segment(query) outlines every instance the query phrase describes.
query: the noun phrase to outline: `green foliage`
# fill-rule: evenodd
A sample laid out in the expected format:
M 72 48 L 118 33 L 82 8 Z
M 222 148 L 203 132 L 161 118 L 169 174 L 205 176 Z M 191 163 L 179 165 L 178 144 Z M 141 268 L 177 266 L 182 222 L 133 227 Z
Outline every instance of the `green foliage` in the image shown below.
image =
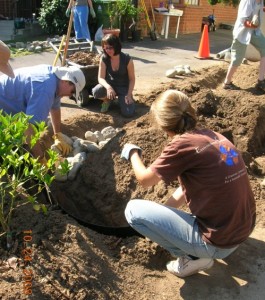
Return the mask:
M 134 21 L 132 20 L 137 21 L 139 15 L 142 11 L 142 8 L 138 7 L 135 7 L 135 6 L 131 0 L 118 0 L 110 5 L 109 4 L 108 10 L 108 14 L 110 18 L 111 24 L 118 20 L 120 27 L 128 25 L 127 24 L 127 22 Z
M 42 0 L 42 6 L 40 10 L 40 16 L 38 19 L 39 23 L 46 33 L 51 34 L 49 35 L 54 34 L 61 35 L 67 32 L 68 22 L 69 24 L 69 18 L 68 18 L 64 15 L 68 5 L 68 0 Z
M 9 236 L 12 214 L 18 203 L 24 201 L 32 203 L 34 209 L 38 211 L 42 210 L 45 214 L 47 211 L 46 205 L 37 203 L 37 197 L 40 192 L 50 186 L 54 178 L 53 174 L 58 160 L 58 154 L 50 149 L 48 150 L 49 158 L 46 165 L 40 163 L 38 159 L 33 157 L 30 152 L 33 146 L 35 145 L 46 128 L 45 123 L 41 122 L 31 126 L 34 130 L 28 150 L 26 146 L 25 147 L 27 138 L 25 134 L 31 117 L 26 115 L 22 112 L 14 115 L 8 115 L 0 111 L 0 158 L 1 162 L 0 167 L 0 222 L 3 232 Z M 65 161 L 62 169 L 66 172 L 69 171 L 68 165 Z
M 229 5 L 235 7 L 237 7 L 239 4 L 240 0 L 208 0 L 208 3 L 211 5 L 215 5 L 219 3 L 224 3 L 222 4 Z

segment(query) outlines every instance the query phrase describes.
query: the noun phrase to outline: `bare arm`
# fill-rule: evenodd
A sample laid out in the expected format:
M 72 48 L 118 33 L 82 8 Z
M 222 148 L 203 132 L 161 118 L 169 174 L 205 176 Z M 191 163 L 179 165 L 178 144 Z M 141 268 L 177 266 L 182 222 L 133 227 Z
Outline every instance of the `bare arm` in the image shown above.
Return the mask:
M 135 77 L 134 64 L 132 60 L 132 58 L 129 62 L 128 66 L 127 67 L 129 80 L 129 84 L 128 95 L 132 95 L 133 90 L 135 85 Z
M 70 0 L 68 5 L 68 9 L 70 9 L 73 5 L 73 0 Z
M 100 60 L 98 76 L 98 81 L 101 85 L 105 87 L 107 91 L 107 98 L 110 99 L 114 99 L 116 96 L 116 94 L 114 90 L 110 84 L 105 80 L 106 74 L 106 66 L 104 62 L 102 61 L 102 57 Z
M 130 152 L 130 159 L 136 178 L 140 184 L 144 187 L 147 187 L 155 185 L 161 180 L 150 168 L 146 168 L 143 163 L 139 155 L 138 150 L 135 149 Z
M 93 8 L 93 4 L 91 0 L 88 0 L 88 6 L 91 8 Z
M 186 203 L 185 198 L 185 196 L 181 187 L 178 187 L 174 193 L 172 195 L 165 203 L 164 205 L 176 208 L 182 207 L 181 206 Z
M 59 109 L 51 109 L 50 113 L 52 124 L 54 134 L 57 134 L 55 133 L 61 132 L 61 110 Z

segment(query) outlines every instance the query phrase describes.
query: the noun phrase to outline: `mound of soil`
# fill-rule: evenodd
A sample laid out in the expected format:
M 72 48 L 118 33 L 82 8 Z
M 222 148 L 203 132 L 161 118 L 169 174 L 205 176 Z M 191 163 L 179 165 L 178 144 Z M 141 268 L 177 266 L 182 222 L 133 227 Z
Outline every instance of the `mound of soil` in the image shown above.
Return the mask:
M 163 299 L 220 299 L 220 294 L 223 299 L 262 299 L 265 269 L 264 238 L 265 190 L 260 184 L 265 174 L 265 131 L 264 120 L 265 114 L 264 95 L 253 87 L 257 77 L 258 64 L 254 63 L 242 66 L 236 75 L 233 82 L 242 88 L 240 90 L 228 91 L 221 88 L 227 69 L 220 66 L 203 69 L 185 78 L 180 82 L 177 78 L 146 95 L 135 95 L 137 102 L 137 110 L 135 118 L 127 119 L 121 117 L 117 107 L 112 107 L 108 114 L 99 114 L 100 104 L 93 100 L 85 109 L 63 107 L 63 132 L 68 135 L 83 138 L 86 131 L 100 130 L 109 125 L 123 129 L 99 152 L 89 154 L 76 179 L 65 183 L 55 182 L 52 187 L 52 195 L 65 210 L 52 206 L 47 215 L 36 214 L 29 205 L 20 206 L 14 213 L 13 221 L 17 244 L 13 249 L 13 255 L 19 258 L 18 265 L 12 268 L 3 264 L 12 253 L 0 248 L 2 267 L 0 298 L 5 299 L 27 299 L 24 289 L 26 280 L 23 269 L 31 269 L 34 275 L 31 280 L 33 299 L 126 299 L 130 300 Z M 200 124 L 220 132 L 230 139 L 243 153 L 257 204 L 257 225 L 253 234 L 238 250 L 225 260 L 217 260 L 213 268 L 207 271 L 208 276 L 198 274 L 184 280 L 176 277 L 165 270 L 165 263 L 171 258 L 167 252 L 147 239 L 137 236 L 118 236 L 101 234 L 77 222 L 71 215 L 87 223 L 104 227 L 117 228 L 128 227 L 123 212 L 128 201 L 133 198 L 141 198 L 163 203 L 177 186 L 176 182 L 168 186 L 163 182 L 154 187 L 144 189 L 137 182 L 129 163 L 120 159 L 121 147 L 128 142 L 135 143 L 143 149 L 143 158 L 145 165 L 149 165 L 160 153 L 168 138 L 150 124 L 148 110 L 157 95 L 168 89 L 176 89 L 185 92 L 190 98 L 197 110 Z M 32 230 L 31 254 L 32 260 L 26 264 L 22 254 L 24 230 Z M 44 146 L 51 146 L 51 133 L 44 138 Z
M 92 52 L 84 51 L 78 51 L 73 54 L 69 55 L 69 60 L 75 63 L 83 66 L 92 65 L 99 65 L 100 55 L 96 53 Z

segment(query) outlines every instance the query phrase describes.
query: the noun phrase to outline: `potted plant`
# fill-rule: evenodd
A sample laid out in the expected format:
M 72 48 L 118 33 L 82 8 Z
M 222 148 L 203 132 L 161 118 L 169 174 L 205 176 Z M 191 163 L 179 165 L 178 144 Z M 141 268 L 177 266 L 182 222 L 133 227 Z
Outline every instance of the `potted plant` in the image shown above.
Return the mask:
M 132 36 L 132 40 L 138 42 L 136 41 L 140 41 L 142 33 L 143 26 L 144 28 L 145 26 L 143 21 L 144 19 L 144 11 L 142 7 L 135 7 L 135 13 L 132 19 L 133 21 L 133 22 L 130 27 L 131 34 Z
M 120 29 L 120 37 L 122 41 L 123 41 L 127 40 L 128 34 L 129 29 L 130 25 L 134 25 L 135 21 L 137 18 L 138 13 L 140 12 L 140 8 L 136 7 L 133 2 L 132 0 L 118 0 L 115 2 L 110 4 L 108 12 L 110 20 L 111 26 L 112 27 L 117 24 Z

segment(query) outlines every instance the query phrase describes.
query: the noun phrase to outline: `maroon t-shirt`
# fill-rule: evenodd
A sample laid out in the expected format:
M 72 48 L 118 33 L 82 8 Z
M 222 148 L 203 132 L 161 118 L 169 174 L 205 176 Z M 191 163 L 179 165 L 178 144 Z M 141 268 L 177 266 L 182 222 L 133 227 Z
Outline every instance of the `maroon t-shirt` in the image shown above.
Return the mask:
M 160 156 L 154 162 L 150 167 L 153 172 L 160 178 L 168 183 L 178 179 L 186 196 L 186 200 L 192 214 L 196 216 L 203 239 L 209 243 L 222 248 L 229 248 L 237 245 L 243 242 L 249 236 L 253 229 L 255 224 L 256 212 L 254 197 L 251 188 L 244 162 L 239 152 L 231 142 L 222 135 L 209 130 L 197 130 L 191 133 L 186 133 L 180 136 L 176 136 L 165 148 Z

